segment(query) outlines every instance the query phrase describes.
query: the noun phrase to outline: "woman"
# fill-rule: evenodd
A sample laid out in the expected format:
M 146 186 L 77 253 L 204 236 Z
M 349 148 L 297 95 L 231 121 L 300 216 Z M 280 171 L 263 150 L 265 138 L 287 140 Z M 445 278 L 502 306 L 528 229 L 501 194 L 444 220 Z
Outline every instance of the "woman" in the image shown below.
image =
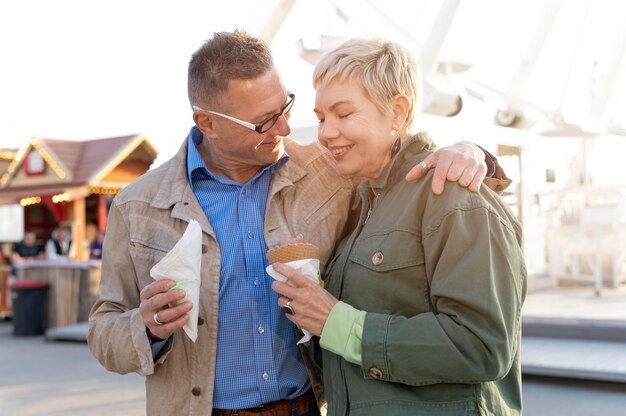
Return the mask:
M 288 306 L 293 313 L 286 316 L 294 323 L 320 337 L 323 354 L 324 381 L 329 415 L 515 415 L 521 413 L 520 332 L 520 311 L 526 290 L 526 274 L 521 249 L 520 225 L 502 200 L 485 186 L 476 194 L 448 181 L 442 196 L 430 193 L 430 180 L 410 185 L 403 179 L 410 168 L 433 152 L 434 144 L 426 133 L 410 133 L 421 96 L 419 67 L 403 48 L 391 42 L 351 40 L 324 56 L 314 70 L 319 141 L 331 151 L 342 173 L 363 178 L 356 197 L 352 231 L 340 244 L 326 274 L 326 291 L 283 264 L 273 266 L 298 286 L 275 282 L 272 287 L 282 295 L 278 304 Z

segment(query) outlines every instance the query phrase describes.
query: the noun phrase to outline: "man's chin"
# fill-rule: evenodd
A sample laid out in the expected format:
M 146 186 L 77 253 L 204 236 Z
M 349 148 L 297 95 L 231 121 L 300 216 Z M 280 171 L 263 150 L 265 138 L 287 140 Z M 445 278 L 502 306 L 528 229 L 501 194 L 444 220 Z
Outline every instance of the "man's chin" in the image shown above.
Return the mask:
M 271 152 L 272 155 L 275 155 L 276 160 L 275 161 L 279 160 L 283 155 L 285 151 L 284 143 L 281 139 L 281 141 L 275 144 L 272 149 Z

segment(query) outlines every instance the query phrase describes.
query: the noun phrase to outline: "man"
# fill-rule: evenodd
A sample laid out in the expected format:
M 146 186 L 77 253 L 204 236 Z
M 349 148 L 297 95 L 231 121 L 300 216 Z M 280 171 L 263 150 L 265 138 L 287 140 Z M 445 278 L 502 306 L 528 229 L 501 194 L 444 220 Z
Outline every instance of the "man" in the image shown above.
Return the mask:
M 352 180 L 337 175 L 331 156 L 317 144 L 306 146 L 284 139 L 291 131 L 287 121 L 295 96 L 283 87 L 267 44 L 240 31 L 216 34 L 193 55 L 189 65 L 188 91 L 195 124 L 176 157 L 136 181 L 119 194 L 111 207 L 103 254 L 100 295 L 92 311 L 88 338 L 90 350 L 107 369 L 120 373 L 135 372 L 146 376 L 148 414 L 223 415 L 319 415 L 314 394 L 323 403 L 319 373 L 305 351 L 298 351 L 296 332 L 277 304 L 278 295 L 271 290 L 265 255 L 267 248 L 300 233 L 321 249 L 321 265 L 325 265 L 344 229 L 353 191 Z M 168 291 L 174 284 L 173 280 L 152 281 L 148 271 L 175 245 L 192 218 L 202 226 L 202 272 L 197 339 L 194 344 L 180 329 L 187 322 L 190 302 L 173 305 L 184 297 L 184 290 Z M 437 164 L 440 177 L 436 186 L 443 187 L 446 176 L 477 189 L 486 171 L 483 153 L 473 145 L 463 144 L 436 154 L 428 163 Z M 427 167 L 417 167 L 414 176 L 419 177 Z
M 46 242 L 45 249 L 46 257 L 49 259 L 67 259 L 70 254 L 72 242 L 69 230 L 63 227 L 60 227 L 52 231 L 51 238 Z
M 38 259 L 42 257 L 42 251 L 40 246 L 36 242 L 36 235 L 33 231 L 25 231 L 23 238 L 20 242 L 16 243 L 11 257 L 13 263 L 22 262 L 29 259 Z
M 10 258 L 11 262 L 11 275 L 15 277 L 16 273 L 15 264 L 26 261 L 40 259 L 44 258 L 44 254 L 40 246 L 36 241 L 36 233 L 28 229 L 24 234 L 23 239 L 15 244 Z M 0 264 L 2 264 L 1 260 Z

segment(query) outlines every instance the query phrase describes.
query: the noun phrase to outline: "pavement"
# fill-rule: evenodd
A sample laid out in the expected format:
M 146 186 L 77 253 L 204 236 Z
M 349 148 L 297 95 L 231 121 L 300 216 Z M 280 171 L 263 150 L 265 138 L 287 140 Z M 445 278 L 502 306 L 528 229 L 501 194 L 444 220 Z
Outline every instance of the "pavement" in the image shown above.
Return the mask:
M 85 415 L 98 416 L 136 416 L 145 415 L 145 401 L 144 378 L 136 374 L 120 375 L 108 372 L 94 359 L 84 342 L 48 342 L 43 335 L 39 336 L 16 337 L 12 335 L 12 323 L 4 319 L 0 324 L 0 415 L 5 416 L 81 416 Z
M 136 416 L 145 414 L 144 378 L 135 374 L 119 375 L 105 371 L 92 356 L 83 340 L 86 329 L 85 324 L 47 332 L 48 336 L 13 337 L 11 321 L 5 320 L 0 323 L 0 416 L 80 415 L 109 416 L 113 415 Z M 595 296 L 593 287 L 576 287 L 536 290 L 528 294 L 523 310 L 522 370 L 524 374 L 626 383 L 626 286 L 616 289 L 605 288 L 600 297 Z M 62 339 L 79 339 L 72 342 Z
M 603 288 L 599 296 L 595 295 L 593 286 L 584 286 L 562 287 L 535 291 L 529 294 L 523 308 L 522 347 L 522 372 L 527 375 L 533 375 L 626 383 L 626 285 L 616 288 Z

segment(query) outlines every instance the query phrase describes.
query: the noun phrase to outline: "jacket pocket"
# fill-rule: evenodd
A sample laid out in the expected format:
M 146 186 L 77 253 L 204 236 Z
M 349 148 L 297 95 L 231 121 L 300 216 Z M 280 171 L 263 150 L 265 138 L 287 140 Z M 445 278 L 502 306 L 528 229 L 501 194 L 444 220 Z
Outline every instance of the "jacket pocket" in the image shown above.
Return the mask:
M 412 231 L 401 229 L 384 232 L 359 237 L 355 244 L 350 260 L 371 270 L 379 273 L 417 266 L 424 264 L 424 252 L 418 235 Z
M 148 252 L 153 251 L 167 253 L 171 250 L 172 247 L 168 247 L 162 244 L 147 241 L 135 238 L 130 241 L 131 250 L 135 249 L 136 250 L 147 250 Z
M 426 277 L 424 255 L 419 236 L 415 232 L 403 229 L 396 229 L 391 231 L 361 236 L 354 245 L 349 258 L 349 264 L 343 277 L 343 286 L 342 295 L 348 303 L 358 308 L 373 312 L 406 316 L 411 316 L 431 310 L 428 298 L 428 283 Z
M 148 242 L 143 240 L 131 238 L 129 245 L 129 252 L 132 259 L 136 274 L 139 280 L 141 288 L 153 281 L 150 275 L 150 269 L 162 259 L 170 251 L 173 246 L 174 245 L 168 246 L 162 243 Z

